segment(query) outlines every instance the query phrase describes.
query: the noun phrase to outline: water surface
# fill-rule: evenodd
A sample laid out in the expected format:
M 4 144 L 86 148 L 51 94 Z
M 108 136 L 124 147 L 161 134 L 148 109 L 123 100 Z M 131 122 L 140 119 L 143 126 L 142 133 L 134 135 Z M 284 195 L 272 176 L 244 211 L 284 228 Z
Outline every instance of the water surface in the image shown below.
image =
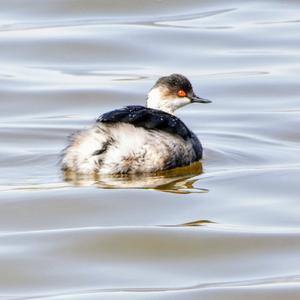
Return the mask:
M 4 299 L 165 299 L 300 299 L 300 186 L 300 84 L 299 79 L 300 63 L 300 4 L 296 1 L 216 1 L 76 0 L 12 0 L 0 2 L 0 168 L 0 296 Z M 87 179 L 64 177 L 59 168 L 59 155 L 71 133 L 91 125 L 101 112 L 127 104 L 144 104 L 147 92 L 158 77 L 175 72 L 183 73 L 191 79 L 195 90 L 201 96 L 213 100 L 213 104 L 188 106 L 177 113 L 200 138 L 205 150 L 202 164 L 187 172 L 144 177 Z

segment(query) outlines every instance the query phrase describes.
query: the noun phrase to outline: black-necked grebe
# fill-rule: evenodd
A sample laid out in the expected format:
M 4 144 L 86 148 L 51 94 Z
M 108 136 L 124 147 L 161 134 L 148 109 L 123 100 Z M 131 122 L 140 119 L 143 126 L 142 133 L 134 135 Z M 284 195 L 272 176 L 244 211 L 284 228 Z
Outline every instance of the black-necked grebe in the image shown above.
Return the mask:
M 196 96 L 189 80 L 181 74 L 172 74 L 172 75 L 160 78 L 149 92 L 147 100 L 147 107 L 141 106 L 129 106 L 108 112 L 100 116 L 93 127 L 73 135 L 70 140 L 70 145 L 63 151 L 62 166 L 63 170 L 86 174 L 118 174 L 151 173 L 189 165 L 201 159 L 203 150 L 200 142 L 194 133 L 178 118 L 174 116 L 175 110 L 191 103 L 209 103 L 210 101 Z

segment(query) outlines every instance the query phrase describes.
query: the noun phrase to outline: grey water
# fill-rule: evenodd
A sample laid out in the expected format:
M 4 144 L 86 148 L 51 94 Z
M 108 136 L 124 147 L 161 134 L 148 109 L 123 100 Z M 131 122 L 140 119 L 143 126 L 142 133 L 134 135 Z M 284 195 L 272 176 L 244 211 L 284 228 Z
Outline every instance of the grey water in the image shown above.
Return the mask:
M 215 299 L 299 299 L 300 292 L 300 2 L 277 0 L 252 1 L 140 0 L 9 0 L 0 0 L 0 295 L 1 299 Z M 90 126 L 102 112 L 128 104 L 144 104 L 148 90 L 159 77 L 175 72 L 185 74 L 192 82 L 197 95 L 213 100 L 213 104 L 189 106 L 180 110 L 177 115 L 197 134 L 204 146 L 204 158 L 197 168 L 157 175 L 126 178 L 66 178 L 59 168 L 59 156 L 71 133 Z

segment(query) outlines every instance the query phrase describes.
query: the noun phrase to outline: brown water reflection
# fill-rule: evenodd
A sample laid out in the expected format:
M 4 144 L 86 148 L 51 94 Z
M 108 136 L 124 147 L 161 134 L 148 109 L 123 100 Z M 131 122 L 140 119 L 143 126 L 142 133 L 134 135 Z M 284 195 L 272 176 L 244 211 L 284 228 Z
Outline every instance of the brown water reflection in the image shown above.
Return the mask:
M 105 189 L 121 188 L 122 189 L 130 188 L 141 189 L 154 189 L 165 192 L 181 193 L 204 192 L 207 190 L 194 187 L 193 185 L 197 180 L 192 178 L 203 173 L 202 162 L 196 162 L 190 166 L 177 168 L 170 170 L 158 172 L 154 174 L 144 174 L 122 175 L 103 175 L 95 174 L 89 175 L 83 174 L 79 174 L 69 171 L 64 171 L 64 180 L 69 183 L 75 186 L 93 186 Z

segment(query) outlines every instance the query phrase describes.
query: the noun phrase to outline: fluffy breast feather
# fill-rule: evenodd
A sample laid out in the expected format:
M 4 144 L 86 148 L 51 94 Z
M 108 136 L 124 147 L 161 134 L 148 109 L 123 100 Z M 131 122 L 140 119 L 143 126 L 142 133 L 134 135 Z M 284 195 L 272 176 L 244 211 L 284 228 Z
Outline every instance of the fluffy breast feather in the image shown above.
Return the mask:
M 196 136 L 190 131 L 191 137 L 185 139 L 179 135 L 170 133 L 165 130 L 155 129 L 149 129 L 124 122 L 104 122 L 100 121 L 92 128 L 74 135 L 71 139 L 70 144 L 65 150 L 63 156 L 63 169 L 83 173 L 127 174 L 130 173 L 149 173 L 181 166 L 186 166 L 200 159 L 202 155 L 202 148 L 200 143 Z

